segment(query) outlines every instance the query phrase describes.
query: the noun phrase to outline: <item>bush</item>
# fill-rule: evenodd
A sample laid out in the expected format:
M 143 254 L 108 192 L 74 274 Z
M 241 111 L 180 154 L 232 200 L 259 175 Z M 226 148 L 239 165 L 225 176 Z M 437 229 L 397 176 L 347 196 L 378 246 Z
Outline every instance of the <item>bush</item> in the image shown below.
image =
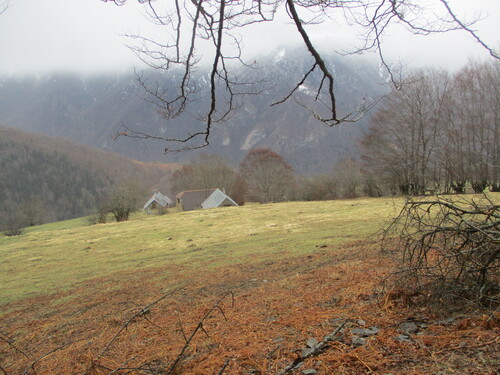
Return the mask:
M 134 182 L 128 182 L 130 183 L 123 184 L 115 188 L 109 195 L 107 199 L 107 207 L 109 207 L 109 211 L 113 214 L 117 222 L 126 221 L 128 220 L 130 213 L 136 210 L 140 193 L 138 185 Z
M 91 225 L 102 224 L 107 223 L 107 213 L 103 213 L 100 212 L 96 213 L 87 217 L 87 221 L 89 225 Z
M 6 217 L 3 222 L 2 228 L 3 232 L 6 236 L 15 236 L 23 234 L 26 226 L 25 222 L 19 214 L 8 213 Z
M 23 234 L 24 232 L 25 227 L 22 225 L 17 225 L 19 226 L 12 227 L 5 230 L 4 229 L 4 234 L 7 236 L 15 236 Z
M 108 218 L 108 214 L 110 211 L 110 209 L 106 201 L 106 199 L 100 199 L 97 204 L 96 206 L 95 213 L 87 218 L 87 223 L 88 221 L 89 225 L 102 224 L 106 223 Z
M 424 201 L 408 201 L 399 215 L 384 234 L 384 250 L 394 250 L 401 254 L 401 266 L 390 278 L 393 284 L 404 290 L 408 296 L 417 296 L 421 299 L 437 302 L 443 306 L 466 302 L 492 307 L 500 302 L 499 288 L 500 276 L 500 206 L 495 204 L 485 196 L 468 199 L 459 199 L 451 200 L 440 198 Z M 396 233 L 396 241 L 392 240 Z

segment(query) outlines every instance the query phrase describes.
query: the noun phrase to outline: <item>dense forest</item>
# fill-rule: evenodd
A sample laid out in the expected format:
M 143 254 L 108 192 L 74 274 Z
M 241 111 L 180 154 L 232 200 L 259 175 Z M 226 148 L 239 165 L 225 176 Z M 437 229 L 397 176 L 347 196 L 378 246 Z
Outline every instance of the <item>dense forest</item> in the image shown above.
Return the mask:
M 32 148 L 27 145 L 6 141 L 0 139 L 0 168 L 2 177 L 0 181 L 0 209 L 4 214 L 4 220 L 12 220 L 12 214 L 16 219 L 24 215 L 31 225 L 46 221 L 54 221 L 84 215 L 95 206 L 96 202 L 104 193 L 110 181 L 104 174 L 73 162 L 66 156 L 55 150 L 51 152 Z

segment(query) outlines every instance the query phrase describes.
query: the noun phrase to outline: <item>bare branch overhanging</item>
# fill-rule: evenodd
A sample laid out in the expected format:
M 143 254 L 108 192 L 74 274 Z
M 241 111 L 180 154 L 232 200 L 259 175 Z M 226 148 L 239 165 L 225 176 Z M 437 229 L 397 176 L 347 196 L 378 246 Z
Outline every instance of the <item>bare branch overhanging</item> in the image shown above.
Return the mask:
M 5 0 L 1 2 L 0 3 L 0 15 L 2 14 L 10 8 L 11 4 L 10 5 L 10 0 Z
M 182 137 L 167 137 L 150 134 L 125 127 L 116 135 L 147 139 L 156 139 L 171 143 L 180 143 L 181 147 L 164 150 L 171 151 L 195 149 L 208 146 L 213 124 L 227 119 L 238 106 L 236 98 L 240 96 L 259 93 L 258 89 L 248 89 L 250 83 L 240 81 L 234 64 L 227 63 L 235 60 L 245 67 L 253 67 L 242 60 L 242 46 L 238 30 L 253 24 L 274 21 L 277 10 L 281 7 L 285 8 L 313 60 L 312 66 L 282 99 L 276 101 L 270 105 L 282 104 L 292 98 L 311 113 L 314 118 L 331 127 L 341 123 L 357 121 L 371 108 L 377 104 L 378 100 L 361 103 L 354 112 L 339 117 L 335 97 L 334 72 L 326 63 L 314 44 L 307 29 L 308 25 L 343 20 L 362 38 L 363 45 L 345 53 L 355 54 L 371 51 L 376 52 L 391 81 L 398 86 L 401 82 L 395 71 L 385 58 L 382 47 L 384 37 L 391 26 L 397 24 L 414 34 L 426 35 L 457 30 L 462 30 L 471 35 L 494 59 L 499 59 L 499 53 L 485 43 L 472 28 L 474 21 L 468 22 L 458 17 L 446 0 L 435 0 L 429 5 L 416 0 L 190 0 L 175 0 L 174 7 L 163 14 L 159 9 L 161 1 L 145 0 L 136 0 L 147 6 L 151 20 L 156 24 L 170 31 L 165 40 L 159 41 L 140 35 L 129 35 L 138 43 L 131 48 L 146 66 L 181 75 L 176 91 L 161 90 L 158 85 L 151 86 L 139 76 L 139 82 L 150 97 L 149 101 L 158 105 L 159 111 L 168 122 L 189 110 L 187 105 L 198 100 L 198 92 L 193 73 L 203 57 L 196 54 L 199 44 L 209 41 L 213 57 L 209 75 L 210 96 L 209 104 L 200 120 L 204 124 L 202 129 Z M 316 89 L 314 101 L 324 115 L 298 99 L 294 94 L 310 77 L 315 70 L 320 70 L 320 86 Z M 125 4 L 126 0 L 101 0 L 119 5 Z M 307 15 L 308 19 L 301 17 L 301 10 Z

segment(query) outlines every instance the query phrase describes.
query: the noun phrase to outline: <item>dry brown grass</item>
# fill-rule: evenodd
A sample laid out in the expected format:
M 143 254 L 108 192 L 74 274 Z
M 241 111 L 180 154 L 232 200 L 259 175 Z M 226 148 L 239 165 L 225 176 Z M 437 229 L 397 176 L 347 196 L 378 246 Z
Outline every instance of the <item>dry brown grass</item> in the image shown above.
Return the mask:
M 217 311 L 206 321 L 205 330 L 196 336 L 177 370 L 178 374 L 217 374 L 227 359 L 229 363 L 223 374 L 275 374 L 294 359 L 310 337 L 319 338 L 330 333 L 346 318 L 349 322 L 342 335 L 321 355 L 306 360 L 301 369 L 314 368 L 321 374 L 494 374 L 499 364 L 499 326 L 488 316 L 473 314 L 457 318 L 452 325 L 432 324 L 441 319 L 426 308 L 412 309 L 404 305 L 400 296 L 384 302 L 378 298 L 379 281 L 391 271 L 392 259 L 380 255 L 376 245 L 368 240 L 341 245 L 329 245 L 312 254 L 288 257 L 285 253 L 278 259 L 226 265 L 214 268 L 198 269 L 173 265 L 147 269 L 140 272 L 127 271 L 122 275 L 127 285 L 112 277 L 103 277 L 85 281 L 48 299 L 43 296 L 16 302 L 2 319 L 2 332 L 7 333 L 16 346 L 36 358 L 51 350 L 72 342 L 69 346 L 48 356 L 36 366 L 37 374 L 80 374 L 89 366 L 138 306 L 144 306 L 179 284 L 176 280 L 190 280 L 183 289 L 152 308 L 147 317 L 158 326 L 153 326 L 144 318 L 139 318 L 129 326 L 97 363 L 109 369 L 115 369 L 126 363 L 125 367 L 133 367 L 148 362 L 167 367 L 180 351 L 184 343 L 182 329 L 187 335 L 217 299 L 229 290 L 234 291 L 234 307 L 229 297 L 221 305 L 227 320 Z M 8 374 L 20 374 L 31 361 L 3 342 L 0 346 L 0 364 Z M 397 342 L 398 324 L 412 317 L 426 321 L 429 325 L 410 343 Z M 365 320 L 367 326 L 377 326 L 381 331 L 361 347 L 352 347 L 350 331 L 359 319 Z M 111 371 L 96 367 L 96 374 L 106 374 Z

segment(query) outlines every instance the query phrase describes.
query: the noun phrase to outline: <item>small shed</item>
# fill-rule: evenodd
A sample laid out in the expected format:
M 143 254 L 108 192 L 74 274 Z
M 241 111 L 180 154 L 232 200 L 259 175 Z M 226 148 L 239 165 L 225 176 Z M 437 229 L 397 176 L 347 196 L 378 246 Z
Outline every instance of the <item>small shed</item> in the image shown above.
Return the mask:
M 220 207 L 233 206 L 238 206 L 238 204 L 231 198 L 222 191 L 220 189 L 216 189 L 201 205 L 202 208 L 205 209 Z
M 188 211 L 197 209 L 201 208 L 202 204 L 216 189 L 203 189 L 201 190 L 194 190 L 184 191 L 180 193 L 176 196 L 177 205 L 182 208 L 183 211 Z
M 171 207 L 175 204 L 174 203 L 169 197 L 159 192 L 155 192 L 151 198 L 147 201 L 143 208 L 143 210 L 145 210 L 149 212 L 154 209 Z

